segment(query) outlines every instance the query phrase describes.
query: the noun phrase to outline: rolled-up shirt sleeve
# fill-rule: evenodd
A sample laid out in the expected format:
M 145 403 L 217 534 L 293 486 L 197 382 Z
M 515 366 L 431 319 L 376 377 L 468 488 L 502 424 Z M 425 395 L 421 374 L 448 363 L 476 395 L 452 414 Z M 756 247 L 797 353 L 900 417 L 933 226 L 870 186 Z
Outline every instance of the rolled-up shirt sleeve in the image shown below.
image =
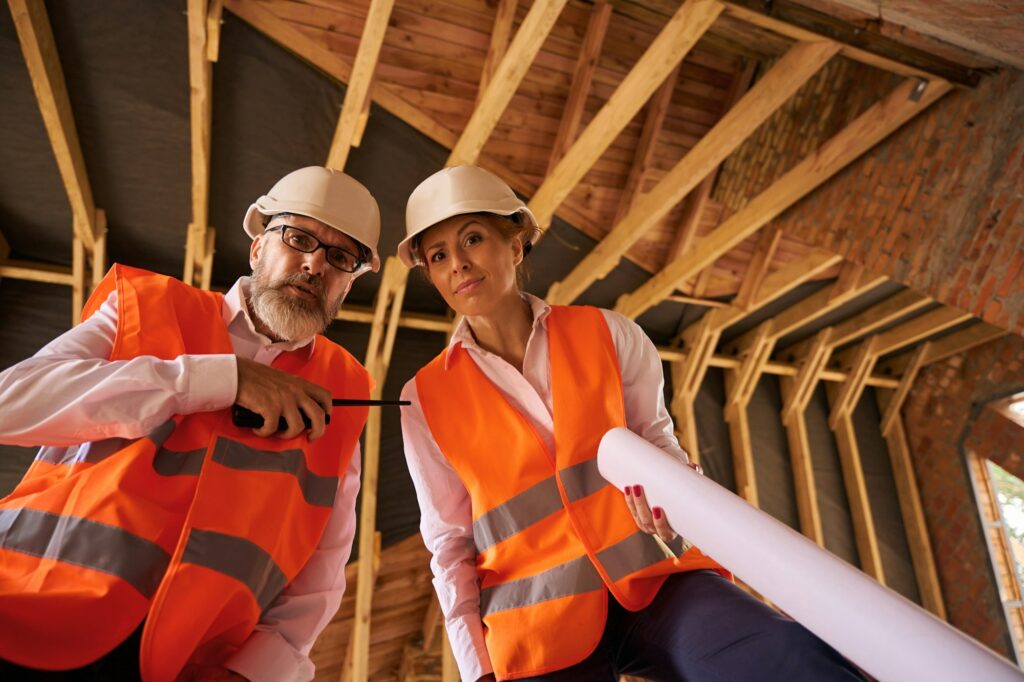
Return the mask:
M 233 354 L 211 355 L 183 355 L 170 361 L 151 356 L 141 356 L 128 360 L 108 361 L 116 337 L 117 319 L 116 292 L 112 292 L 93 316 L 52 341 L 33 356 L 0 373 L 0 442 L 24 446 L 43 445 L 61 447 L 114 437 L 135 438 L 145 435 L 174 415 L 221 409 L 231 405 L 237 392 L 237 362 Z
M 475 566 L 477 552 L 473 541 L 471 504 L 469 494 L 459 477 L 439 449 L 428 427 L 420 404 L 414 379 L 403 387 L 401 398 L 412 403 L 402 408 L 402 428 L 406 459 L 414 483 L 421 512 L 420 530 L 425 544 L 432 555 L 430 566 L 434 576 L 433 582 L 440 604 L 453 653 L 462 679 L 472 682 L 493 671 L 484 641 L 483 626 L 480 614 L 480 588 Z

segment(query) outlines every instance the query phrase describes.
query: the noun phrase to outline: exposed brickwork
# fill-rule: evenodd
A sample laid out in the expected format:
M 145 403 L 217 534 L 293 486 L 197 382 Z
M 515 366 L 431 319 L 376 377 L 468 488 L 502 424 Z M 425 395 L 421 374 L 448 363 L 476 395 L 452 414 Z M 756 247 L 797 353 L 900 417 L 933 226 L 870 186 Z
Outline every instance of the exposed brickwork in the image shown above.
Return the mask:
M 1024 72 L 1007 71 L 988 78 L 974 91 L 956 90 L 859 159 L 777 220 L 789 235 L 864 264 L 938 300 L 966 310 L 996 325 L 1024 334 L 1024 76 Z M 836 74 L 846 76 L 844 105 L 829 114 L 820 101 L 807 100 L 805 109 L 778 113 L 740 153 L 756 154 L 756 146 L 770 140 L 774 150 L 802 150 L 807 147 L 807 137 L 838 130 L 863 102 L 846 101 L 854 97 L 864 100 L 883 91 L 869 69 L 858 68 Z M 772 181 L 783 169 L 782 162 L 760 166 L 755 177 L 733 175 L 725 178 L 722 193 L 733 202 L 741 189 L 749 197 Z M 787 126 L 786 120 L 801 116 L 831 120 L 800 131 Z M 797 154 L 790 151 L 781 154 L 789 165 Z
M 973 448 L 980 456 L 991 457 L 1016 475 L 1024 475 L 1024 438 L 1018 426 L 989 410 L 976 411 L 974 407 L 1024 387 L 1024 337 L 1009 336 L 925 369 L 919 377 L 904 408 L 907 433 L 950 623 L 1006 656 L 1012 656 L 1009 635 L 989 561 L 988 552 L 965 462 L 959 450 L 960 439 L 966 436 L 965 446 Z

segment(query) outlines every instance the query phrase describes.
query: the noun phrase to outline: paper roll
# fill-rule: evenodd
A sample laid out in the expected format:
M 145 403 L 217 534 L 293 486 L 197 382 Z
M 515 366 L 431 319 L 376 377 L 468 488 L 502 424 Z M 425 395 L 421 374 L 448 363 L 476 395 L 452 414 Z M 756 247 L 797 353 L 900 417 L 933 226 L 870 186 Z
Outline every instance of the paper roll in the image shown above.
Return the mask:
M 662 507 L 675 530 L 881 682 L 984 680 L 988 682 L 1016 681 L 1024 679 L 1022 672 L 987 648 L 873 579 L 708 478 L 702 477 L 670 455 L 624 428 L 615 428 L 604 436 L 598 452 L 598 467 L 603 477 L 621 490 L 628 485 L 642 484 L 649 504 Z

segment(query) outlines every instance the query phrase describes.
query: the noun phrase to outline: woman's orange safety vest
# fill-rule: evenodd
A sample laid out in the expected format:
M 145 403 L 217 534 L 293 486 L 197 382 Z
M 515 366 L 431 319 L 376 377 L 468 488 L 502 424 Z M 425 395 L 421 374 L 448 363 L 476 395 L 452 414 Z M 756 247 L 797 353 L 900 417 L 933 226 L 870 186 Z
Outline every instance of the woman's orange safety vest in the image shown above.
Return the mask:
M 303 435 L 293 439 L 261 438 L 232 425 L 230 409 L 175 416 L 146 436 L 132 440 L 113 438 L 69 448 L 43 448 L 14 493 L 0 501 L 0 658 L 34 668 L 61 670 L 87 665 L 113 649 L 145 620 L 140 653 L 141 677 L 147 681 L 173 680 L 187 664 L 222 664 L 250 636 L 262 613 L 303 567 L 319 543 L 366 417 L 366 408 L 336 410 L 324 436 L 311 444 Z M 86 316 L 92 314 L 116 286 L 119 319 L 111 360 L 126 360 L 147 355 L 169 360 L 184 354 L 233 354 L 222 314 L 222 295 L 193 288 L 174 279 L 116 264 L 86 304 Z M 312 347 L 280 354 L 272 366 L 325 386 L 335 395 L 368 398 L 370 381 L 366 371 L 346 350 L 319 336 Z
M 694 547 L 674 559 L 668 559 L 652 537 L 638 529 L 620 492 L 599 475 L 596 457 L 600 439 L 609 429 L 625 425 L 623 394 L 616 350 L 602 313 L 597 308 L 553 306 L 547 321 L 550 356 L 555 452 L 549 450 L 532 425 L 484 375 L 461 345 L 442 353 L 416 375 L 416 385 L 426 422 L 439 447 L 470 493 L 486 645 L 498 680 L 534 676 L 566 668 L 585 659 L 596 648 L 605 627 L 608 591 L 625 608 L 636 611 L 649 605 L 669 573 L 721 567 Z M 673 550 L 679 555 L 682 539 L 677 539 Z

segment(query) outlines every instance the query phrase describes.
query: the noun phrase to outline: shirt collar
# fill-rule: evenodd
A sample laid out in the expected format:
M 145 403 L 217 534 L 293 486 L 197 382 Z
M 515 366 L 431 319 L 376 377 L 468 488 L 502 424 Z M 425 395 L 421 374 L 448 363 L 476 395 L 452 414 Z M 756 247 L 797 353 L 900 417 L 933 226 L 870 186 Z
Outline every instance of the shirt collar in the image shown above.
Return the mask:
M 447 370 L 453 354 L 458 346 L 478 352 L 485 352 L 479 346 L 473 336 L 472 331 L 464 316 L 460 321 L 452 335 L 448 345 L 448 352 L 445 358 L 445 370 Z M 533 318 L 531 336 L 540 328 L 545 328 L 546 319 L 552 308 L 545 300 L 522 291 L 521 296 L 530 306 Z
M 292 342 L 281 341 L 276 343 L 256 330 L 251 318 L 248 305 L 244 302 L 250 297 L 250 277 L 240 277 L 225 296 L 222 308 L 223 320 L 230 333 L 240 336 L 246 336 L 258 340 L 261 345 L 270 347 L 282 351 L 293 351 L 305 347 L 308 358 L 312 354 L 315 341 L 315 337 Z

